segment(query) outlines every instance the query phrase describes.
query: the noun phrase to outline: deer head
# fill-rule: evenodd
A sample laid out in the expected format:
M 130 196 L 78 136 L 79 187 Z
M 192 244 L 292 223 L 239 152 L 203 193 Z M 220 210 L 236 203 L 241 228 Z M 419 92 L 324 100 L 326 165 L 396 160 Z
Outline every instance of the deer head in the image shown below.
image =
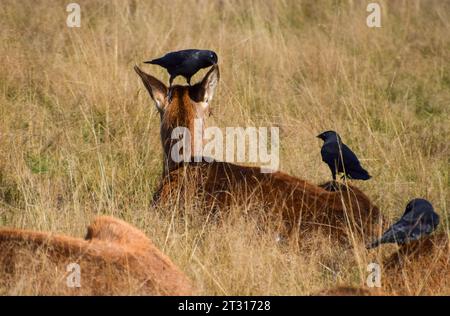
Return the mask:
M 191 86 L 187 86 L 175 85 L 170 88 L 154 77 L 142 71 L 139 67 L 135 66 L 134 69 L 141 78 L 152 99 L 155 103 L 156 108 L 159 113 L 161 121 L 161 139 L 164 155 L 164 160 L 163 175 L 165 175 L 179 164 L 171 159 L 171 155 L 172 147 L 179 141 L 176 139 L 172 139 L 172 133 L 176 128 L 181 127 L 188 129 L 191 135 L 198 131 L 194 131 L 194 124 L 196 120 L 201 120 L 201 126 L 203 127 L 205 118 L 209 116 L 210 112 L 210 105 L 220 76 L 218 66 L 214 65 L 208 72 L 201 81 Z M 191 145 L 191 152 L 194 152 L 195 141 L 191 136 L 190 147 Z M 203 135 L 203 129 L 199 132 Z

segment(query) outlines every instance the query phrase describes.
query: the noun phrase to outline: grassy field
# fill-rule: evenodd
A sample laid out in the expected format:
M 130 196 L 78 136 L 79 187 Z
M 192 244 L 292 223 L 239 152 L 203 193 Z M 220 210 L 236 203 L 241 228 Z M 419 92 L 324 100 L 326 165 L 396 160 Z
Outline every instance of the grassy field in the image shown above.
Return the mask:
M 141 65 L 143 61 L 176 49 L 203 48 L 215 50 L 219 57 L 221 77 L 208 126 L 278 126 L 280 130 L 280 170 L 316 183 L 330 179 L 330 172 L 320 157 L 321 141 L 314 136 L 327 129 L 337 130 L 345 141 L 359 156 L 373 177 L 370 181 L 356 183 L 383 212 L 390 221 L 401 215 L 407 202 L 416 196 L 430 199 L 441 218 L 440 231 L 449 232 L 450 194 L 450 1 L 379 1 L 382 11 L 381 28 L 366 27 L 366 1 L 183 1 L 78 1 L 81 7 L 81 28 L 66 27 L 66 1 L 6 1 L 0 7 L 0 225 L 84 236 L 87 224 L 99 213 L 117 216 L 139 227 L 192 279 L 200 294 L 259 295 L 295 295 L 310 294 L 337 284 L 364 285 L 367 275 L 366 264 L 393 252 L 397 246 L 386 246 L 377 251 L 366 252 L 362 246 L 344 250 L 326 238 L 311 236 L 312 251 L 305 253 L 299 250 L 296 240 L 279 246 L 271 234 L 259 232 L 252 220 L 240 215 L 253 205 L 238 206 L 221 224 L 209 224 L 191 207 L 189 216 L 179 218 L 175 209 L 156 209 L 151 206 L 151 197 L 158 183 L 162 167 L 162 152 L 159 136 L 159 115 L 132 67 L 136 64 L 168 83 L 168 75 L 157 66 Z M 34 294 L 32 285 L 15 286 L 16 294 Z M 203 70 L 193 78 L 193 82 L 203 77 Z M 449 290 L 432 294 L 450 294 Z M 127 288 L 117 294 L 127 294 Z

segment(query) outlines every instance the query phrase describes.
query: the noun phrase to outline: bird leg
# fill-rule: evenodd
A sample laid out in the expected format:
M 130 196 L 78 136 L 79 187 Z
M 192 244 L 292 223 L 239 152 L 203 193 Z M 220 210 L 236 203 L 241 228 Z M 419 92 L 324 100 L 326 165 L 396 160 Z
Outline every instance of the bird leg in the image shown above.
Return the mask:
M 172 87 L 173 81 L 175 78 L 176 77 L 171 75 L 169 81 L 169 85 L 167 97 L 168 98 L 168 102 L 170 103 L 172 98 Z
M 168 98 L 168 102 L 170 103 L 172 99 L 172 92 L 173 90 L 171 86 L 169 86 L 167 97 Z
M 329 181 L 331 182 L 327 182 L 325 185 L 321 185 L 326 191 L 333 192 L 339 191 L 339 187 L 338 183 L 334 181 Z

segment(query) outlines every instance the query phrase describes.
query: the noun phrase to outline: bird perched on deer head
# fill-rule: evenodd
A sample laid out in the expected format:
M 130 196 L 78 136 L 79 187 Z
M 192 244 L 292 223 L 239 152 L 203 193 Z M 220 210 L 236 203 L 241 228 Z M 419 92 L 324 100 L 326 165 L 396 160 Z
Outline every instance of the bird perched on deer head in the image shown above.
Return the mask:
M 217 64 L 218 60 L 217 54 L 215 52 L 208 50 L 187 49 L 168 53 L 163 57 L 143 62 L 145 63 L 158 65 L 166 69 L 170 75 L 169 86 L 172 86 L 172 82 L 178 75 L 184 76 L 190 86 L 191 77 L 201 69 Z
M 371 178 L 369 174 L 361 165 L 357 157 L 350 148 L 343 143 L 340 136 L 334 131 L 326 131 L 317 136 L 324 141 L 321 151 L 322 160 L 329 166 L 332 174 L 333 180 L 336 180 L 336 173 L 344 173 L 344 176 L 352 179 L 367 180 Z
M 411 241 L 418 240 L 423 237 L 431 234 L 435 230 L 439 223 L 439 215 L 435 212 L 431 203 L 425 199 L 417 198 L 410 201 L 407 205 L 403 216 L 394 224 L 385 231 L 380 239 L 375 241 L 366 247 L 369 249 L 374 248 L 384 243 L 390 243 L 405 244 Z

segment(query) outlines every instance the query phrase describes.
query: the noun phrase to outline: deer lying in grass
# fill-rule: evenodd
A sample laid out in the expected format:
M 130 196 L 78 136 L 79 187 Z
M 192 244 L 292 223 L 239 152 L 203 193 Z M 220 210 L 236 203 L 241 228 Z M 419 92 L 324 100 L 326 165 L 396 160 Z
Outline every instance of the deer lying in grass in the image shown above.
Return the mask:
M 14 229 L 0 229 L 0 291 L 16 291 L 22 282 L 31 289 L 18 289 L 26 294 L 30 291 L 34 294 L 78 294 L 89 295 L 134 294 L 157 295 L 191 295 L 193 291 L 189 281 L 183 273 L 139 230 L 123 221 L 109 217 L 97 217 L 88 228 L 88 232 L 85 239 L 76 238 L 48 233 Z M 80 288 L 71 288 L 67 286 L 66 281 L 69 273 L 66 266 L 74 262 L 80 266 Z M 23 282 L 23 275 L 27 280 Z
M 445 295 L 450 295 L 450 279 L 448 276 L 450 272 L 450 245 L 448 233 L 442 233 L 429 236 L 426 238 L 403 245 L 394 253 L 385 260 L 383 270 L 382 281 L 382 285 L 386 290 L 395 294 L 406 295 L 434 295 L 439 292 Z
M 186 127 L 194 136 L 194 120 L 205 120 L 209 113 L 209 107 L 219 80 L 219 68 L 215 64 L 204 77 L 202 81 L 192 86 L 173 85 L 168 98 L 168 89 L 162 82 L 135 66 L 135 70 L 142 80 L 152 99 L 155 103 L 161 119 L 160 133 L 164 156 L 163 178 L 159 189 L 154 196 L 154 202 L 172 202 L 190 194 L 195 197 L 202 197 L 207 206 L 216 209 L 225 209 L 235 202 L 242 205 L 254 200 L 261 205 L 266 219 L 279 219 L 283 233 L 289 234 L 295 231 L 302 233 L 312 227 L 323 229 L 327 232 L 337 232 L 340 236 L 349 237 L 344 232 L 353 231 L 359 236 L 370 236 L 381 218 L 378 208 L 373 205 L 365 194 L 353 186 L 341 186 L 341 189 L 333 192 L 325 188 L 335 187 L 328 184 L 319 186 L 281 172 L 261 173 L 260 168 L 238 165 L 221 161 L 176 163 L 169 157 L 176 140 L 171 139 L 172 131 L 178 127 Z M 195 147 L 195 141 L 191 141 L 192 151 Z
M 313 296 L 378 296 L 387 295 L 379 289 L 375 288 L 367 288 L 348 286 L 338 286 L 336 287 L 322 290 L 318 292 L 313 294 Z

